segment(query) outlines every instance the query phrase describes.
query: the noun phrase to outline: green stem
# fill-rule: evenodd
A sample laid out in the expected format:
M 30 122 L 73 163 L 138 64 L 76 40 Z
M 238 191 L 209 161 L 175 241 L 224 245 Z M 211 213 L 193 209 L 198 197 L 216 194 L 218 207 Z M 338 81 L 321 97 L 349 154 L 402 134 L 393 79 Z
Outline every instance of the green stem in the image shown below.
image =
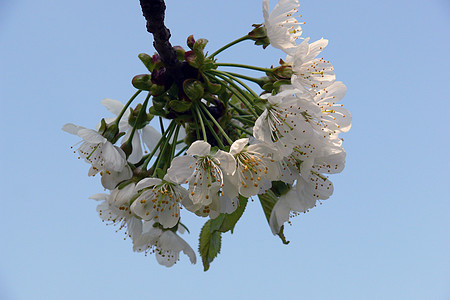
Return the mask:
M 233 118 L 241 122 L 246 125 L 253 126 L 254 126 L 254 121 L 246 119 L 247 118 L 243 118 L 239 116 L 233 116 Z
M 212 126 L 209 122 L 206 122 L 207 127 L 209 128 L 211 133 L 217 142 L 220 148 L 222 149 L 226 148 L 225 147 L 223 143 L 222 140 L 217 134 Z M 199 112 L 200 110 L 201 117 L 205 119 L 206 121 L 206 117 L 200 108 Z
M 152 168 L 154 168 L 154 173 L 153 171 L 152 177 L 156 177 L 154 176 L 158 173 L 156 171 L 161 160 L 165 153 L 171 137 L 174 131 L 175 127 L 176 126 L 172 126 L 172 128 L 168 129 L 168 134 L 164 142 L 164 144 Z
M 236 105 L 230 102 L 227 103 L 241 115 L 244 115 L 248 112 L 246 112 L 240 108 Z
M 202 102 L 200 105 L 201 107 L 204 111 L 209 117 L 213 123 L 217 126 L 219 130 L 223 135 L 226 139 L 230 146 L 231 145 L 233 144 L 233 140 L 231 140 L 224 130 L 214 117 L 212 115 L 207 108 Z
M 143 90 L 138 90 L 129 100 L 122 109 L 118 116 L 117 117 L 115 121 L 115 124 L 118 125 L 125 112 L 134 100 L 142 91 Z
M 251 136 L 253 136 L 253 133 L 239 126 L 234 124 L 235 123 L 230 122 L 229 124 L 235 128 L 242 131 Z
M 146 97 L 139 113 L 133 126 L 132 130 L 128 139 L 126 143 L 132 143 L 132 139 L 137 129 L 137 125 L 138 121 L 140 121 L 145 113 L 148 102 L 151 95 L 152 94 L 148 93 L 147 97 Z
M 196 113 L 193 113 L 192 115 L 194 119 L 195 125 L 196 135 L 196 139 L 199 140 L 200 138 L 200 134 L 198 125 L 199 123 L 198 118 Z
M 202 130 L 203 134 L 203 138 L 206 143 L 207 141 L 207 136 L 206 131 L 203 120 L 199 107 L 196 104 L 195 109 L 197 113 L 198 117 Z
M 164 135 L 165 130 L 164 127 L 163 121 L 161 116 L 159 116 L 159 122 L 162 136 L 163 135 Z
M 235 81 L 245 88 L 246 89 L 251 93 L 253 97 L 258 98 L 260 97 L 250 88 L 244 83 L 240 80 L 231 74 L 229 73 L 217 70 L 210 70 L 212 73 L 217 75 L 220 74 L 224 76 L 226 76 Z
M 169 168 L 174 157 L 176 147 L 176 143 L 178 136 L 179 131 L 181 126 L 179 123 L 176 128 L 174 136 L 172 140 L 171 149 L 170 159 L 167 161 L 166 162 L 164 169 L 166 170 Z
M 147 167 L 151 159 L 159 148 L 165 137 L 165 136 L 170 129 L 176 124 L 174 123 L 176 122 L 172 121 L 167 129 L 167 130 L 163 136 L 162 134 L 162 136 L 150 154 L 146 157 L 142 167 L 144 170 Z
M 219 49 L 209 56 L 209 58 L 214 58 L 216 55 L 230 47 L 240 42 L 250 39 L 251 38 L 247 35 L 244 36 L 238 39 L 227 44 Z
M 179 152 L 175 154 L 175 157 L 177 157 L 183 152 L 189 148 L 190 147 L 186 145 L 186 146 L 182 148 Z
M 257 118 L 258 118 L 258 114 L 254 111 L 251 103 L 249 103 L 249 100 L 246 95 L 238 85 L 228 78 L 224 76 L 219 74 L 215 74 L 218 77 L 222 79 L 228 83 L 234 88 L 237 90 L 235 91 L 229 87 L 230 86 L 224 85 L 224 86 L 239 98 L 239 99 L 246 107 L 250 112 L 252 114 Z M 210 74 L 213 75 L 215 75 L 214 74 Z M 238 93 L 235 92 L 237 91 Z
M 265 81 L 263 79 L 259 78 L 251 77 L 236 73 L 228 72 L 227 73 L 233 76 L 237 77 L 250 81 L 254 82 L 261 86 L 265 84 Z
M 215 63 L 216 66 L 233 67 L 237 67 L 254 70 L 265 72 L 273 73 L 273 71 L 272 69 L 259 67 L 247 65 L 242 64 L 230 63 Z

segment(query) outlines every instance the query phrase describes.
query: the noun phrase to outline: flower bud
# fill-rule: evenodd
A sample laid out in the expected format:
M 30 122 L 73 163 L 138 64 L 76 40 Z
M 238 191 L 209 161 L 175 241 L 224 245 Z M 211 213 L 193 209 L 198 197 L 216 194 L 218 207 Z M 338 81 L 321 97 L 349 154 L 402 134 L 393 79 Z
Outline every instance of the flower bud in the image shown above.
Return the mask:
M 188 79 L 183 82 L 183 90 L 189 99 L 193 101 L 197 101 L 201 99 L 203 97 L 204 93 L 204 89 L 203 84 L 199 81 L 192 79 Z
M 153 60 L 151 56 L 145 53 L 140 53 L 138 56 L 138 57 L 150 72 L 152 72 L 154 68 Z
M 153 117 L 154 116 L 150 114 L 150 115 L 145 112 L 144 111 L 141 115 L 141 111 L 143 108 L 142 104 L 138 104 L 134 109 L 131 109 L 131 113 L 128 119 L 129 126 L 130 125 L 134 127 L 136 126 L 137 129 L 141 129 L 146 126 Z
M 153 85 L 151 80 L 151 76 L 148 74 L 141 74 L 133 77 L 132 82 L 132 84 L 135 88 L 143 90 L 150 91 Z
M 193 46 L 193 50 L 196 52 L 203 52 L 203 51 L 206 46 L 209 40 L 201 38 L 201 39 L 196 40 Z
M 175 46 L 172 48 L 176 51 L 177 55 L 177 59 L 180 61 L 184 61 L 184 55 L 186 51 L 185 50 L 185 49 L 180 46 Z
M 187 39 L 187 45 L 192 51 L 195 43 L 195 40 L 193 36 L 194 35 L 190 35 Z
M 164 109 L 164 108 L 169 101 L 171 100 L 169 96 L 164 94 L 164 95 L 159 96 L 155 97 L 152 97 L 153 106 L 155 110 L 160 110 Z
M 173 100 L 169 102 L 169 107 L 176 112 L 182 113 L 188 111 L 192 105 L 192 102 L 190 102 L 182 100 Z

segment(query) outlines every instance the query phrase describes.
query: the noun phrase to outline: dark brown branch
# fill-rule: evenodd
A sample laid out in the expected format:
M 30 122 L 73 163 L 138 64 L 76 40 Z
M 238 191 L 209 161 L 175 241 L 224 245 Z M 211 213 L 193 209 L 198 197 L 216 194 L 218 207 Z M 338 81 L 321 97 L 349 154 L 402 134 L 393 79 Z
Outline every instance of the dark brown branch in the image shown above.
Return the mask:
M 168 73 L 178 84 L 182 83 L 184 77 L 182 68 L 182 64 L 177 58 L 176 52 L 169 41 L 171 35 L 169 29 L 164 24 L 165 11 L 166 7 L 164 0 L 140 0 L 140 4 L 142 9 L 143 15 L 147 22 L 146 27 L 148 32 L 153 34 L 154 40 L 153 45 L 160 56 L 162 61 L 166 67 Z

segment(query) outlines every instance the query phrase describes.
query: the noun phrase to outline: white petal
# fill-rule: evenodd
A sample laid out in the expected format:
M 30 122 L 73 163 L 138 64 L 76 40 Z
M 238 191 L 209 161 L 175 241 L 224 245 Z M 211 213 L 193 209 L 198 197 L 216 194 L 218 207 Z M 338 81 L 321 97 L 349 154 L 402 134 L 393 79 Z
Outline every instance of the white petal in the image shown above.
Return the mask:
M 105 142 L 103 145 L 102 150 L 102 155 L 104 159 L 104 168 L 107 170 L 115 171 L 119 172 L 123 169 L 126 164 L 125 155 L 123 151 L 123 150 L 118 147 L 113 145 L 109 142 Z
M 93 166 L 92 165 L 88 172 L 88 176 L 93 176 L 97 174 L 100 170 L 97 168 Z
M 101 193 L 97 193 L 99 194 L 95 194 L 89 197 L 89 199 L 92 199 L 97 201 L 108 200 L 109 195 L 107 194 Z
M 188 178 L 192 176 L 194 170 L 195 170 L 194 166 L 196 161 L 196 159 L 191 156 L 180 156 L 173 159 L 170 167 L 167 171 L 166 175 L 169 181 L 179 184 L 184 184 Z
M 91 129 L 90 129 L 83 128 L 79 130 L 77 134 L 79 136 L 85 141 L 89 143 L 95 144 L 99 143 L 103 143 L 107 142 L 107 139 L 105 138 L 99 133 L 98 132 Z
M 235 173 L 236 167 L 236 162 L 234 156 L 229 153 L 225 152 L 219 149 L 213 157 L 218 159 L 220 163 L 220 167 L 226 174 L 231 175 Z
M 143 128 L 142 129 L 142 139 L 143 141 L 150 151 L 153 151 L 155 147 L 161 138 L 163 136 L 156 129 L 149 125 L 148 125 Z M 155 153 L 156 156 L 159 152 L 159 148 Z
M 82 129 L 87 129 L 84 127 L 80 126 L 70 123 L 66 123 L 62 128 L 62 130 L 67 132 L 71 134 L 78 135 L 78 131 Z
M 191 144 L 191 145 L 187 151 L 185 152 L 189 155 L 193 155 L 192 156 L 196 155 L 201 156 L 206 156 L 210 154 L 210 150 L 211 148 L 210 144 L 204 141 L 198 140 Z
M 249 139 L 250 138 L 243 138 L 237 140 L 231 145 L 229 153 L 233 155 L 234 155 L 241 152 L 248 143 Z
M 142 235 L 142 220 L 139 219 L 134 217 L 132 217 L 127 220 L 127 231 L 129 235 L 132 240 L 133 241 Z
M 101 104 L 105 106 L 109 111 L 116 115 L 119 115 L 122 110 L 124 106 L 125 105 L 121 102 L 117 100 L 106 98 L 101 101 Z
M 132 141 L 132 152 L 128 159 L 129 162 L 134 164 L 140 161 L 143 155 L 142 147 L 139 133 L 136 131 L 133 136 Z
M 158 178 L 145 178 L 138 182 L 136 186 L 136 191 L 142 190 L 142 189 L 153 186 L 161 184 L 162 180 Z
M 101 182 L 104 188 L 111 190 L 115 189 L 120 182 L 127 180 L 132 178 L 133 173 L 131 169 L 128 165 L 124 165 L 126 166 L 120 172 L 112 171 L 108 171 L 102 172 Z
M 290 208 L 287 202 L 284 198 L 280 198 L 275 204 L 272 210 L 269 221 L 270 226 L 273 234 L 275 235 L 279 233 L 282 225 L 289 220 L 290 212 Z M 288 192 L 289 193 L 292 191 Z

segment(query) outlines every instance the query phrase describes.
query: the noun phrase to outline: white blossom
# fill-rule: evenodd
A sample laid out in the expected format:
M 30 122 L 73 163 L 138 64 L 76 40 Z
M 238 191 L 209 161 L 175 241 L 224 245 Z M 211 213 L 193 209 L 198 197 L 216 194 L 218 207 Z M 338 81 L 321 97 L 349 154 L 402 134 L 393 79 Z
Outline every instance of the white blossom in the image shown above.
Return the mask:
M 266 108 L 256 121 L 253 129 L 253 133 L 256 138 L 272 146 L 277 148 L 277 155 L 284 157 L 291 153 L 293 145 L 304 143 L 309 139 L 313 132 L 309 116 L 320 113 L 320 109 L 315 104 L 311 95 L 296 89 L 287 89 L 275 95 L 266 96 L 267 100 Z
M 127 163 L 125 158 L 125 154 L 119 147 L 115 146 L 98 132 L 94 130 L 68 123 L 64 125 L 62 129 L 67 132 L 72 134 L 77 135 L 84 140 L 78 149 L 79 156 L 92 165 L 88 173 L 90 177 L 101 171 L 112 172 L 112 171 L 121 172 Z
M 236 172 L 230 179 L 231 184 L 238 187 L 239 194 L 247 198 L 258 194 L 271 187 L 271 181 L 278 179 L 280 175 L 279 164 L 273 158 L 273 152 L 276 151 L 267 145 L 262 143 L 246 146 L 249 140 L 247 137 L 236 141 L 230 146 L 230 153 L 235 157 L 236 163 Z
M 187 192 L 184 188 L 177 184 L 170 181 L 166 174 L 163 180 L 156 178 L 146 178 L 137 183 L 136 190 L 138 191 L 143 190 L 139 197 L 135 200 L 131 206 L 132 212 L 146 221 L 152 220 L 161 224 L 165 228 L 171 228 L 177 225 L 180 217 L 180 206 L 185 200 L 189 199 Z
M 152 151 L 154 147 L 158 142 L 162 135 L 154 128 L 148 124 L 140 129 L 136 130 L 132 138 L 132 152 L 128 158 L 128 162 L 135 163 L 139 162 L 143 155 L 143 152 L 141 138 L 150 151 Z M 127 109 L 123 115 L 119 123 L 119 132 L 126 132 L 122 139 L 123 141 L 127 141 L 131 135 L 132 130 L 133 126 L 129 124 L 129 119 L 131 111 L 130 109 Z M 106 98 L 100 102 L 111 112 L 117 115 L 119 115 L 123 108 L 124 104 L 117 100 Z M 114 122 L 116 118 L 109 118 L 105 120 L 107 123 Z M 156 154 L 158 154 L 160 150 L 156 150 Z
M 352 118 L 350 113 L 347 109 L 343 108 L 342 104 L 336 103 L 341 100 L 344 96 L 346 92 L 346 86 L 341 82 L 334 82 L 333 84 L 325 88 L 317 90 L 314 98 L 314 102 L 318 105 L 321 110 L 321 114 L 319 118 L 322 127 L 326 128 L 334 134 L 342 132 L 347 132 L 351 127 L 351 122 Z
M 306 38 L 302 43 L 298 45 L 293 55 L 289 55 L 285 60 L 292 63 L 292 69 L 294 74 L 291 79 L 292 83 L 296 88 L 310 90 L 315 90 L 327 87 L 332 84 L 335 80 L 334 68 L 329 61 L 326 61 L 322 58 L 316 58 L 319 53 L 327 46 L 329 40 L 321 39 L 309 45 L 309 38 Z
M 144 223 L 144 228 L 143 233 L 140 237 L 133 241 L 133 250 L 137 252 L 155 253 L 156 258 L 159 264 L 169 267 L 173 266 L 179 259 L 179 254 L 181 251 L 188 256 L 192 264 L 196 264 L 196 256 L 194 250 L 189 246 L 190 245 L 174 232 L 170 230 L 164 230 L 158 227 L 155 227 L 153 221 L 148 221 Z
M 189 196 L 194 204 L 201 204 L 206 207 L 214 201 L 218 201 L 219 193 L 222 194 L 221 190 L 224 186 L 224 176 L 234 174 L 236 167 L 236 163 L 234 157 L 229 153 L 219 150 L 215 153 L 211 154 L 211 147 L 207 142 L 201 141 L 194 141 L 186 152 L 187 155 L 174 158 L 167 172 L 168 177 L 174 182 L 181 184 L 189 184 Z
M 298 0 L 279 0 L 270 14 L 270 0 L 263 0 L 263 6 L 264 26 L 266 29 L 268 38 L 272 46 L 285 52 L 291 55 L 295 54 L 296 44 L 296 40 L 302 35 L 302 30 L 301 25 L 293 15 L 298 13 L 299 4 Z
M 97 211 L 101 219 L 108 224 L 118 225 L 120 229 L 126 228 L 126 233 L 133 241 L 140 236 L 142 232 L 142 220 L 132 213 L 130 206 L 131 199 L 136 195 L 135 184 L 131 183 L 120 189 L 116 188 L 109 194 L 95 194 L 89 198 L 99 201 L 103 201 L 97 206 Z

